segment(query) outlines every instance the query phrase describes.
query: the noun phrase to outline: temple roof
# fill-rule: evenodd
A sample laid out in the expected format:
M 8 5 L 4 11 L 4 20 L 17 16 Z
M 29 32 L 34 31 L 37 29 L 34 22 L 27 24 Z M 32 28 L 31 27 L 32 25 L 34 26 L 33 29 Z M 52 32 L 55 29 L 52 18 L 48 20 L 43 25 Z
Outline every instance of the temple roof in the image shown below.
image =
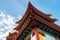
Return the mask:
M 19 38 L 18 38 L 22 33 L 24 33 L 25 29 L 27 30 L 26 28 L 31 26 L 32 25 L 28 26 L 29 25 L 30 21 L 31 23 L 36 20 L 40 23 L 44 25 L 45 28 L 45 24 L 47 26 L 47 30 L 50 28 L 50 31 L 53 30 L 53 33 L 51 33 L 56 36 L 57 35 L 58 37 L 60 37 L 60 26 L 57 25 L 53 22 L 58 21 L 56 19 L 50 18 L 51 14 L 45 14 L 33 6 L 30 2 L 28 3 L 28 7 L 23 17 L 22 17 L 22 19 L 17 22 L 16 22 L 18 25 L 16 28 L 13 29 L 18 31 L 18 33 L 16 33 L 16 34 L 15 33 L 12 33 L 15 34 L 14 36 L 11 37 L 14 37 L 14 40 L 17 40 L 18 39 L 19 40 Z M 10 36 L 9 38 L 11 38 Z M 33 21 L 32 21 L 33 20 Z M 32 21 L 32 22 L 31 22 Z M 26 33 L 26 32 L 25 32 Z M 23 35 L 22 36 L 23 36 Z
M 52 28 L 58 31 L 60 31 L 60 26 L 59 26 L 53 23 L 58 20 L 56 19 L 50 18 L 51 14 L 45 14 L 36 8 L 35 8 L 29 1 L 27 10 L 22 18 L 22 19 L 17 22 L 15 22 L 19 24 L 19 26 L 21 26 L 29 14 L 32 14 L 28 12 L 32 11 L 36 12 L 33 14 L 37 14 L 37 15 L 42 17 L 43 18 L 44 18 L 48 21 L 50 21 L 48 22 L 54 26 L 49 26 Z M 16 27 L 15 30 L 19 29 L 21 27 Z
M 26 11 L 27 13 L 29 9 L 30 10 L 36 12 L 37 15 L 38 13 L 38 15 L 43 17 L 46 18 L 46 19 L 52 21 L 50 22 L 54 22 L 58 20 L 56 19 L 51 18 L 49 17 L 53 15 L 49 14 L 46 14 L 36 8 L 29 2 L 28 5 L 27 11 Z M 19 23 L 22 19 L 19 21 L 18 21 Z M 23 18 L 26 16 L 24 15 L 25 16 L 21 18 Z M 25 14 L 26 14 L 26 13 L 25 12 Z

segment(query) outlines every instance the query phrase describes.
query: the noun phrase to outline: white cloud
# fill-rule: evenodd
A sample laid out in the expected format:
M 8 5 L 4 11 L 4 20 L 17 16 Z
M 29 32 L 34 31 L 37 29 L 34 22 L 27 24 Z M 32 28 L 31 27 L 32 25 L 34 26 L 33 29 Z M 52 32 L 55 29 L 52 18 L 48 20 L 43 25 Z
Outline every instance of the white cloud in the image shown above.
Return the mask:
M 15 17 L 12 16 L 7 14 L 2 11 L 0 11 L 0 19 L 1 17 L 0 24 L 0 40 L 6 40 L 6 36 L 9 35 L 7 34 L 13 30 L 13 28 L 17 26 L 15 23 L 16 21 Z
M 0 28 L 0 31 L 4 31 L 4 28 Z
M 4 23 L 0 22 L 0 26 L 1 25 Z
M 6 15 L 2 12 L 4 11 L 0 11 L 0 17 L 4 18 Z

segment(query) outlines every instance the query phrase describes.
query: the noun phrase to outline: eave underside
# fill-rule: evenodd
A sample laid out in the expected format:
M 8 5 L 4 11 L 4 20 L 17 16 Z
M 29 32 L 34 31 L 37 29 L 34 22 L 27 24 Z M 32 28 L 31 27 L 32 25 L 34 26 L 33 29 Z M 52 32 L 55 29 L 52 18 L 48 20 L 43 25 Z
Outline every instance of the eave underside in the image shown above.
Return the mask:
M 27 24 L 26 28 L 20 33 L 20 36 L 18 36 L 17 40 L 20 40 L 21 39 L 21 40 L 24 40 L 25 37 L 29 34 L 29 32 L 33 29 L 33 27 L 31 27 L 30 23 L 32 24 L 33 23 L 32 18 L 33 17 L 34 22 L 37 24 L 37 28 L 41 29 L 42 30 L 46 32 L 47 32 L 53 35 L 53 36 L 60 37 L 60 31 L 57 26 L 55 25 L 54 24 L 52 25 L 52 24 L 50 24 L 50 22 L 47 21 L 47 20 L 45 20 L 39 16 L 33 13 L 33 12 L 30 12 L 29 16 L 26 19 L 22 25 L 21 27 L 23 28 L 24 23 L 26 23 L 26 21 L 27 19 L 30 19 L 30 21 L 28 22 L 29 23 L 29 25 Z M 54 27 L 56 27 L 54 28 Z M 30 30 L 28 31 L 28 30 Z M 32 25 L 33 26 L 33 25 Z M 53 26 L 54 25 L 54 26 Z M 28 27 L 28 28 L 27 27 Z M 31 28 L 30 27 L 31 27 Z M 27 29 L 26 28 L 27 28 Z M 30 28 L 30 29 L 29 29 Z M 57 28 L 57 29 L 56 29 Z M 57 29 L 58 29 L 58 30 Z M 20 30 L 21 31 L 21 30 Z M 25 30 L 26 30 L 26 31 Z M 24 36 L 25 35 L 25 36 Z M 23 38 L 22 38 L 23 37 Z
M 47 26 L 43 24 L 38 22 L 38 21 L 35 20 L 35 23 L 38 25 L 36 27 L 39 29 L 44 31 L 50 34 L 59 38 L 60 38 L 60 32 L 58 32 L 55 30 L 51 28 L 50 28 Z M 27 26 L 21 34 L 17 39 L 18 40 L 24 40 L 27 36 L 33 29 L 34 25 L 33 27 L 33 24 L 31 20 L 28 26 Z
M 32 22 L 31 21 L 32 19 L 31 19 L 31 15 L 33 17 L 34 22 L 37 22 L 37 24 L 38 25 L 37 28 L 41 29 L 42 30 L 44 31 L 47 32 L 55 36 L 60 37 L 60 27 L 59 26 L 51 22 L 53 20 L 41 12 L 37 10 L 36 8 L 34 8 L 31 4 L 28 6 L 28 8 L 22 19 L 18 23 L 19 26 L 16 29 L 19 31 L 19 33 L 17 37 L 17 40 L 21 39 L 20 40 L 23 39 L 24 40 L 24 38 L 29 34 L 29 32 L 33 29 L 33 27 L 32 28 L 30 28 L 31 25 L 30 24 L 32 24 Z M 29 22 L 27 20 L 30 20 Z M 30 30 L 30 31 L 27 31 Z M 28 24 L 27 23 L 28 22 Z M 40 25 L 40 24 L 42 24 Z M 27 30 L 25 31 L 25 30 Z M 30 19 L 31 19 L 31 20 Z M 27 22 L 26 22 L 27 21 Z M 31 23 L 30 22 L 31 22 Z M 30 23 L 30 24 L 29 23 Z M 29 24 L 29 25 L 28 25 Z M 28 28 L 27 28 L 28 27 Z M 30 29 L 29 28 L 30 28 Z M 24 36 L 25 35 L 25 36 Z M 23 38 L 22 38 L 23 37 Z

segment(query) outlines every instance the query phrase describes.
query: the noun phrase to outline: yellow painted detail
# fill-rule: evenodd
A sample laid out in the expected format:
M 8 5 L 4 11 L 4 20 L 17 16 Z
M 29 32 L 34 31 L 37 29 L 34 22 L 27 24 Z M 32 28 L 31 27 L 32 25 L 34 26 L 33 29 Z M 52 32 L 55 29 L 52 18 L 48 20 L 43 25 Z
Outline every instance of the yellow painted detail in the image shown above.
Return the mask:
M 44 36 L 41 34 L 39 34 L 39 38 L 40 40 L 44 40 Z

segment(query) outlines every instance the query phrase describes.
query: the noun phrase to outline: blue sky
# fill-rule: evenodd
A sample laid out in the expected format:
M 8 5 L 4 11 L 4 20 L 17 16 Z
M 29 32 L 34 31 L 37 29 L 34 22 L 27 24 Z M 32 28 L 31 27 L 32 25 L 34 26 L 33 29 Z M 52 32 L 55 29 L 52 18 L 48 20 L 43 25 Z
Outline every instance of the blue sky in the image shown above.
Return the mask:
M 16 26 L 15 22 L 21 19 L 21 18 L 24 14 L 27 8 L 28 4 L 28 0 L 0 0 L 0 40 L 5 40 L 5 38 L 9 31 L 10 33 L 15 26 L 16 28 Z M 47 14 L 52 14 L 52 16 L 50 17 L 55 18 L 59 20 L 55 23 L 58 25 L 60 25 L 60 0 L 30 0 L 31 3 L 39 10 Z M 9 28 L 9 29 L 8 30 L 8 28 Z M 2 35 L 3 35 L 3 36 L 2 37 Z

